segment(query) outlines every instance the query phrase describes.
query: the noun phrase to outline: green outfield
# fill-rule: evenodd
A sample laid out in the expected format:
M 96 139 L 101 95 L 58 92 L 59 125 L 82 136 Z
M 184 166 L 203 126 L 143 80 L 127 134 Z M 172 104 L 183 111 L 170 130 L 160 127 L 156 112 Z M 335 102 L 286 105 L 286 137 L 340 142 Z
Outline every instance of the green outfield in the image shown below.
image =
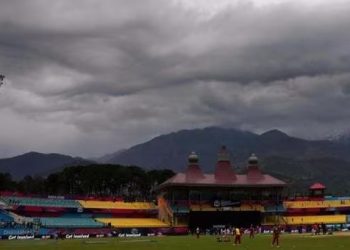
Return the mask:
M 77 250 L 81 249 L 92 250 L 114 250 L 118 249 L 125 250 L 146 250 L 150 249 L 169 250 L 198 250 L 233 249 L 237 248 L 242 249 L 263 250 L 272 248 L 271 243 L 271 236 L 265 235 L 258 235 L 255 239 L 243 238 L 243 243 L 239 246 L 235 246 L 230 242 L 217 242 L 215 237 L 211 236 L 204 236 L 198 239 L 192 236 L 155 237 L 131 238 L 127 239 L 119 238 L 114 238 L 75 240 L 37 240 L 23 241 L 19 240 L 13 241 L 0 241 L 0 250 L 6 250 L 19 249 L 32 250 Z M 282 235 L 280 249 L 321 250 L 346 249 L 350 249 L 350 234 L 344 235 L 321 236 L 299 235 Z

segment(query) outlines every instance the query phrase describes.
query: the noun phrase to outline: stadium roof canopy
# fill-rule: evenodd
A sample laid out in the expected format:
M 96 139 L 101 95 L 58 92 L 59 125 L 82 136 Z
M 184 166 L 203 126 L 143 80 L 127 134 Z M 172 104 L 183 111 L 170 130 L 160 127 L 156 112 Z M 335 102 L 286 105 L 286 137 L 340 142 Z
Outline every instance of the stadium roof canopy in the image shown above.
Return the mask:
M 309 188 L 311 190 L 316 190 L 325 189 L 326 187 L 326 186 L 320 183 L 316 183 L 312 184 Z
M 187 170 L 183 173 L 179 173 L 158 186 L 158 189 L 177 186 L 180 187 L 284 187 L 287 183 L 270 175 L 262 173 L 259 167 L 258 158 L 253 154 L 248 160 L 247 174 L 236 174 L 233 169 L 230 162 L 228 153 L 225 147 L 222 147 L 218 155 L 218 160 L 216 165 L 214 174 L 204 174 L 200 168 L 198 161 L 198 156 L 193 152 L 189 155 Z
M 286 183 L 269 175 L 262 175 L 262 178 L 258 179 L 249 179 L 247 175 L 236 175 L 236 179 L 228 180 L 223 181 L 216 179 L 214 174 L 204 174 L 204 177 L 196 180 L 189 181 L 186 177 L 186 173 L 178 173 L 173 177 L 161 184 L 160 184 L 159 188 L 170 186 L 221 186 L 230 187 L 249 186 L 253 187 L 272 186 L 281 186 L 281 187 L 286 185 Z

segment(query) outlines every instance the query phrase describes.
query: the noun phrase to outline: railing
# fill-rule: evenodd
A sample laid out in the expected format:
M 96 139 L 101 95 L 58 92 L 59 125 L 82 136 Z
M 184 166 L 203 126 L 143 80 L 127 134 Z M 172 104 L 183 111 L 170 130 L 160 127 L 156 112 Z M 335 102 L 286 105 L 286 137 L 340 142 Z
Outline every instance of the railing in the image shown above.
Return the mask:
M 19 224 L 22 224 L 29 223 L 33 222 L 33 218 L 26 217 L 18 215 L 12 212 L 8 212 L 9 215 L 13 218 L 14 218 L 14 221 Z

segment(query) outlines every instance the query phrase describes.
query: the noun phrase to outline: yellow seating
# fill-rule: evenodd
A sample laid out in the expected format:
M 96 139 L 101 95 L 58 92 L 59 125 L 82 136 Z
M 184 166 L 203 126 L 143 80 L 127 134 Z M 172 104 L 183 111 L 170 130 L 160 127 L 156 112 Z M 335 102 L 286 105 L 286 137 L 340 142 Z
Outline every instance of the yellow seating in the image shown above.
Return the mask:
M 315 224 L 326 223 L 324 224 L 346 223 L 346 219 L 347 219 L 346 215 L 324 215 L 320 216 L 318 215 L 316 216 L 289 216 L 283 217 L 283 222 L 284 220 L 286 224 L 292 225 L 301 224 Z
M 265 225 L 284 224 L 286 224 L 286 222 L 285 222 L 283 217 L 278 215 L 271 215 L 269 216 L 264 216 L 262 224 Z
M 109 201 L 92 201 L 86 200 L 88 201 L 79 200 L 79 202 L 83 208 L 92 209 L 121 209 L 142 210 L 150 210 L 157 209 L 156 205 L 150 202 L 127 202 L 115 201 L 117 202 Z
M 346 207 L 350 207 L 350 200 L 325 200 L 323 201 L 285 201 L 283 204 L 285 208 L 289 209 L 293 209 L 312 208 L 327 208 Z
M 149 228 L 164 227 L 168 227 L 169 225 L 156 218 L 105 218 L 101 219 L 97 219 L 97 221 L 107 224 L 110 223 L 113 227 L 120 228 Z

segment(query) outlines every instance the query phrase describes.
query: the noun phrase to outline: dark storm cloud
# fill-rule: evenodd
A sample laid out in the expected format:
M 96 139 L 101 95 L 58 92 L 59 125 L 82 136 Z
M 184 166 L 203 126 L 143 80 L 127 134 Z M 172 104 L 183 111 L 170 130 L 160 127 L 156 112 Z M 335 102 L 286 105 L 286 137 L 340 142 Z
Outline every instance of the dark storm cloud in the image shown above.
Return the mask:
M 298 2 L 269 5 L 257 7 L 253 4 L 238 3 L 206 15 L 193 8 L 188 9 L 177 3 L 166 1 L 54 1 L 5 1 L 0 2 L 0 72 L 7 74 L 7 84 L 0 91 L 0 113 L 4 121 L 0 135 L 2 148 L 11 148 L 11 153 L 29 150 L 54 151 L 85 155 L 106 153 L 148 139 L 153 136 L 178 129 L 219 125 L 232 126 L 259 131 L 276 127 L 297 135 L 311 137 L 323 137 L 346 130 L 349 123 L 349 111 L 343 107 L 349 106 L 350 58 L 350 34 L 348 30 L 350 4 L 344 2 L 340 4 L 323 3 L 310 6 Z M 312 127 L 312 131 L 306 131 L 305 126 Z

